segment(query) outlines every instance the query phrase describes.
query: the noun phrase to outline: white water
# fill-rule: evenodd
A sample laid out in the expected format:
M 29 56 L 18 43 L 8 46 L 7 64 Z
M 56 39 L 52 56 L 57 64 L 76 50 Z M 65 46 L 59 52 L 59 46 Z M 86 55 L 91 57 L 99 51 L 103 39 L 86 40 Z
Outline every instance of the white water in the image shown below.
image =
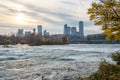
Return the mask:
M 0 80 L 5 80 L 9 79 L 14 80 L 22 80 L 20 79 L 27 80 L 40 80 L 42 75 L 43 75 L 47 78 L 53 80 L 60 80 L 67 79 L 69 76 L 73 78 L 77 76 L 87 76 L 96 71 L 101 60 L 105 59 L 108 61 L 112 62 L 111 58 L 108 57 L 108 54 L 109 55 L 113 52 L 120 50 L 120 45 L 118 44 L 74 44 L 70 45 L 55 45 L 35 46 L 19 45 L 10 46 L 10 48 L 5 48 L 2 46 L 0 46 Z

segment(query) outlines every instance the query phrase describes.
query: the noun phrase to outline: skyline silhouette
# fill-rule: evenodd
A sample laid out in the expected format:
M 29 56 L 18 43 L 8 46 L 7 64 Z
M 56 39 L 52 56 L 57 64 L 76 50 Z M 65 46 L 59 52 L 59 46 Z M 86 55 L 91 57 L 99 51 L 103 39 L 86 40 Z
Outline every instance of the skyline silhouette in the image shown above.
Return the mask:
M 74 1 L 72 0 L 67 1 L 65 0 L 43 0 L 45 1 L 39 0 L 36 2 L 32 0 L 23 0 L 25 1 L 17 0 L 5 0 L 0 2 L 0 17 L 1 15 L 0 22 L 0 34 L 3 34 L 11 32 L 15 33 L 19 28 L 23 28 L 27 30 L 31 30 L 32 29 L 37 25 L 43 25 L 43 28 L 49 30 L 50 33 L 51 31 L 51 34 L 59 34 L 63 33 L 63 28 L 64 24 L 68 24 L 72 26 L 69 27 L 77 27 L 80 20 L 84 21 L 85 27 L 85 35 L 90 34 L 96 34 L 101 32 L 101 27 L 96 26 L 95 27 L 93 23 L 89 21 L 89 16 L 87 13 L 87 9 L 90 7 L 91 3 L 95 0 L 88 0 L 90 1 L 84 0 L 85 1 L 79 0 Z

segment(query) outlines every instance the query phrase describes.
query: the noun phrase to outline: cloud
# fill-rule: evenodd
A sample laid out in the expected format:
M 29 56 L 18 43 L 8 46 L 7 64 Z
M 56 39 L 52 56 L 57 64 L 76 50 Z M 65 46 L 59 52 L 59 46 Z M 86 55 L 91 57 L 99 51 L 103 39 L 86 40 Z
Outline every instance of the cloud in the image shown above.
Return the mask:
M 69 6 L 73 5 L 71 6 L 77 5 L 75 1 L 73 2 L 72 0 L 72 2 L 69 0 L 70 1 L 61 0 L 60 2 L 66 5 L 71 5 Z
M 19 27 L 16 21 L 13 18 L 17 15 L 15 14 L 23 13 L 25 16 L 25 23 L 21 25 L 24 26 L 36 26 L 40 24 L 44 26 L 45 29 L 49 29 L 52 33 L 63 33 L 63 27 L 66 23 L 70 26 L 76 26 L 77 28 L 79 20 L 83 20 L 85 23 L 86 30 L 89 30 L 89 31 L 97 33 L 95 30 L 89 29 L 89 26 L 93 26 L 93 23 L 89 21 L 89 17 L 86 12 L 87 12 L 87 10 L 90 6 L 90 5 L 93 0 L 74 0 L 76 1 L 71 0 L 67 1 L 68 0 L 43 0 L 45 1 L 39 0 L 36 1 L 32 0 L 5 0 L 1 2 L 0 3 L 0 17 L 1 15 L 0 22 L 1 26 L 8 27 L 9 29 L 13 27 L 12 26 L 16 27 L 16 32 Z M 89 33 L 86 31 L 86 35 L 87 34 Z M 25 27 L 23 27 L 26 29 L 29 29 Z M 58 31 L 56 30 L 59 29 Z M 32 29 L 31 27 L 30 29 Z
M 85 35 L 90 34 L 95 34 L 102 33 L 101 26 L 96 26 L 92 25 L 94 26 L 85 27 Z

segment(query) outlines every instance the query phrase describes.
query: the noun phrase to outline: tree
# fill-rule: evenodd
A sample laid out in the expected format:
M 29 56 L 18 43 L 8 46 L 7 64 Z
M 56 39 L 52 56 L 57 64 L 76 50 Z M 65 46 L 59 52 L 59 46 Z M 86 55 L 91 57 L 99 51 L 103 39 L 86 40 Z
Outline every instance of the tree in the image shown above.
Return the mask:
M 99 0 L 98 2 L 94 2 L 92 3 L 92 7 L 88 9 L 88 13 L 90 16 L 90 20 L 94 22 L 96 26 L 97 25 L 102 26 L 102 30 L 105 31 L 102 33 L 107 35 L 106 41 L 107 40 L 120 40 L 120 0 Z
M 62 37 L 62 42 L 66 44 L 67 43 L 68 43 L 67 37 Z

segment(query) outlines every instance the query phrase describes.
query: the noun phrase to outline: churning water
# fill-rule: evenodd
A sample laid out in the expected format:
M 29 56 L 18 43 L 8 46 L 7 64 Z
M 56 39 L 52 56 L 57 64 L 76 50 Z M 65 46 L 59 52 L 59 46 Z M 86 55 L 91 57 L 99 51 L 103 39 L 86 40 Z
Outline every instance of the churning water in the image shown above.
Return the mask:
M 120 45 L 118 44 L 73 44 L 69 45 L 52 45 L 36 46 L 18 45 L 10 45 L 9 49 L 2 46 L 0 46 L 0 80 L 8 80 L 6 79 L 15 80 L 40 80 L 43 75 L 48 79 L 53 80 L 63 80 L 69 78 L 69 77 L 74 78 L 80 76 L 88 76 L 92 73 L 96 71 L 98 67 L 100 61 L 105 59 L 108 61 L 112 62 L 111 58 L 107 57 L 113 52 L 118 51 L 120 50 Z

